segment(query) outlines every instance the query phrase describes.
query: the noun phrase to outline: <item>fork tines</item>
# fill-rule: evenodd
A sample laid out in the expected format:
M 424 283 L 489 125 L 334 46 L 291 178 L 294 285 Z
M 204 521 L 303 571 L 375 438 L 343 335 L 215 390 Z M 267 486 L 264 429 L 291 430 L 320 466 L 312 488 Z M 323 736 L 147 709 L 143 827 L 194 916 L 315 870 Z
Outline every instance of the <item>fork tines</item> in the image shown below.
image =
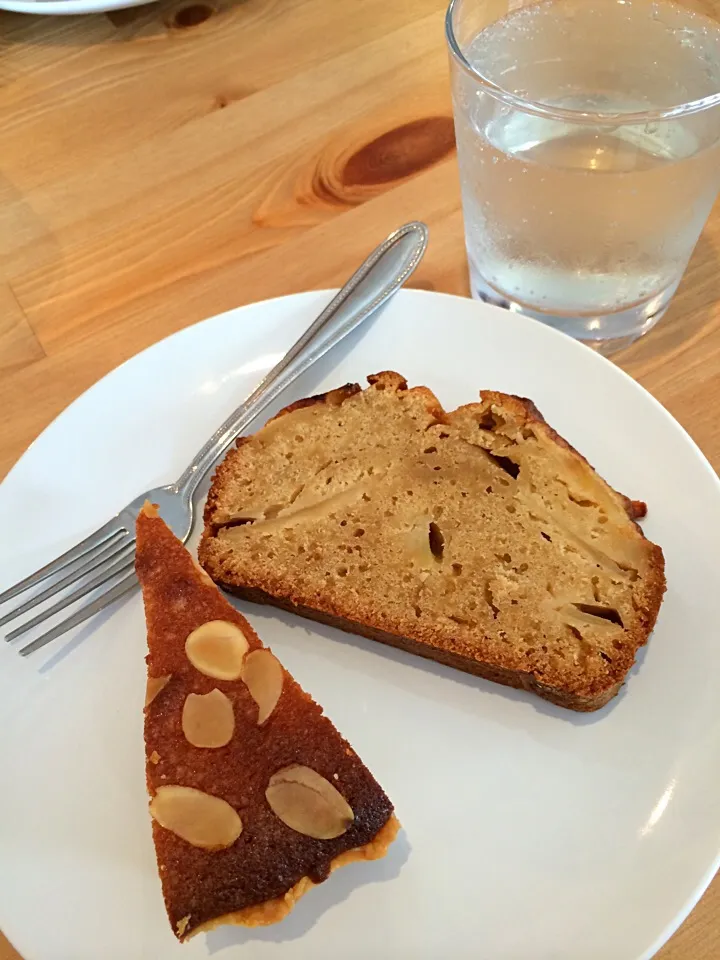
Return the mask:
M 21 655 L 26 655 L 42 647 L 71 628 L 78 625 L 133 588 L 137 582 L 134 571 L 135 537 L 117 515 L 71 549 L 0 594 L 0 627 L 18 623 L 5 636 L 6 641 L 11 642 L 45 625 L 49 627 L 20 649 Z M 86 602 L 74 609 L 69 616 L 50 625 L 62 611 L 74 606 L 87 597 Z M 16 597 L 22 598 L 19 603 L 7 611 L 2 610 L 5 604 Z M 26 619 L 26 615 L 37 610 L 34 615 Z M 28 592 L 27 600 L 22 596 Z

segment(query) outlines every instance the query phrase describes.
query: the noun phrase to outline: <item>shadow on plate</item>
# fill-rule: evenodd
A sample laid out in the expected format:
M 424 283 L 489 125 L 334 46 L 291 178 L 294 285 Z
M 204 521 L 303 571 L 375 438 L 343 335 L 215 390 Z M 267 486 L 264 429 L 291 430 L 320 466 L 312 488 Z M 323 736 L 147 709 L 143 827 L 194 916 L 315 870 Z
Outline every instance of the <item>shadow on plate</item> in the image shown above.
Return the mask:
M 209 954 L 214 955 L 228 947 L 244 945 L 255 942 L 284 942 L 297 939 L 303 936 L 317 923 L 321 916 L 350 897 L 355 889 L 366 884 L 386 882 L 395 879 L 408 859 L 411 848 L 405 833 L 402 829 L 386 857 L 380 860 L 353 863 L 336 871 L 324 882 L 307 893 L 284 920 L 271 926 L 250 928 L 229 926 L 222 927 L 205 935 Z
M 38 671 L 40 675 L 47 673 L 60 664 L 82 644 L 88 639 L 102 630 L 106 622 L 137 595 L 137 589 L 116 601 L 99 613 L 94 615 L 79 629 L 68 640 L 66 636 L 62 636 L 51 642 L 46 649 L 54 651 L 50 657 L 39 665 Z M 31 663 L 34 656 L 42 657 L 42 651 L 30 656 Z M 32 640 L 35 634 L 29 634 L 28 641 Z M 21 648 L 22 644 L 18 641 L 17 648 Z
M 313 633 L 333 642 L 342 642 L 399 664 L 406 670 L 429 677 L 436 677 L 471 690 L 476 690 L 482 698 L 499 697 L 506 701 L 524 704 L 529 710 L 558 719 L 577 727 L 586 727 L 600 722 L 610 714 L 625 697 L 628 685 L 624 684 L 617 695 L 604 707 L 594 712 L 582 713 L 557 706 L 528 691 L 512 688 L 465 673 L 456 669 L 355 634 L 345 632 L 318 622 L 310 621 L 274 607 L 258 605 L 227 595 L 229 600 L 245 615 L 255 619 L 266 617 L 281 621 L 289 627 L 303 626 L 309 633 Z M 647 647 L 643 647 L 638 653 L 636 662 L 628 676 L 629 683 L 644 661 Z M 261 625 L 257 630 L 262 638 L 263 632 Z

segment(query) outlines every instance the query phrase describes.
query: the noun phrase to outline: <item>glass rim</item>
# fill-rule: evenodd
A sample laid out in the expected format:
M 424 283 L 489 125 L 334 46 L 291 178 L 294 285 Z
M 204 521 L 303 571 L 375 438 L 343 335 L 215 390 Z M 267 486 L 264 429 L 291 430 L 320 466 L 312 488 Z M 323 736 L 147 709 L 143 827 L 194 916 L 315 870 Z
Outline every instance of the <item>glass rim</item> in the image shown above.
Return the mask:
M 462 50 L 455 34 L 453 15 L 462 0 L 450 0 L 445 19 L 445 35 L 450 52 L 457 65 L 491 95 L 514 109 L 541 117 L 573 123 L 605 125 L 609 124 L 618 125 L 641 124 L 674 119 L 698 113 L 720 104 L 720 91 L 703 98 L 685 102 L 666 109 L 631 112 L 620 112 L 586 111 L 553 106 L 517 95 L 495 83 L 470 64 Z

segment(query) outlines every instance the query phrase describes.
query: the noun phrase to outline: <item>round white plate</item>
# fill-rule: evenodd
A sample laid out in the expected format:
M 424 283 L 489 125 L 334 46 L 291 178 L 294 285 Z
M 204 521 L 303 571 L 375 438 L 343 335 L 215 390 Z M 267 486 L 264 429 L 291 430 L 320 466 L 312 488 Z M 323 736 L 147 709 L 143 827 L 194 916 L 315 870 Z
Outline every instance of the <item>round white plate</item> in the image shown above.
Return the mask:
M 224 928 L 179 946 L 166 921 L 154 861 L 144 783 L 142 728 L 145 639 L 141 601 L 136 595 L 46 651 L 23 660 L 3 644 L 0 650 L 0 925 L 27 960 L 162 960 L 202 958 L 439 960 L 637 960 L 650 957 L 685 917 L 715 873 L 720 847 L 720 644 L 718 638 L 720 483 L 694 443 L 652 398 L 610 362 L 540 324 L 463 299 L 408 290 L 297 383 L 284 402 L 389 368 L 434 389 L 446 407 L 474 400 L 480 386 L 530 396 L 556 428 L 619 489 L 650 504 L 645 529 L 665 549 L 669 587 L 655 634 L 619 698 L 597 714 L 581 715 L 374 643 L 250 604 L 238 605 L 356 748 L 395 803 L 405 830 L 384 861 L 348 866 L 302 900 L 291 916 L 274 928 Z M 1 587 L 21 577 L 88 533 L 143 489 L 175 479 L 198 448 L 328 301 L 328 293 L 309 293 L 249 306 L 189 328 L 122 365 L 79 399 L 34 443 L 0 488 Z
M 147 4 L 156 0 L 0 0 L 0 10 L 38 15 L 74 15 L 100 13 Z

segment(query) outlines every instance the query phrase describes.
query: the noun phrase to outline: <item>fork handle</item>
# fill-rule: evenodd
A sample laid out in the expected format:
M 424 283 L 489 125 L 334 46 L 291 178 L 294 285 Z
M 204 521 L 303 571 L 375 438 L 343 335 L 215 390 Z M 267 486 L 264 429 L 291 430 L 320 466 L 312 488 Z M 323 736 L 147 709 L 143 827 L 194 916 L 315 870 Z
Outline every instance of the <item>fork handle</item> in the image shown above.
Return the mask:
M 410 222 L 392 233 L 364 262 L 306 331 L 299 338 L 280 361 L 264 378 L 243 404 L 230 415 L 197 454 L 175 485 L 185 499 L 190 499 L 202 479 L 218 458 L 222 456 L 242 431 L 299 376 L 382 305 L 400 288 L 413 272 L 422 258 L 428 243 L 428 229 L 422 222 Z

